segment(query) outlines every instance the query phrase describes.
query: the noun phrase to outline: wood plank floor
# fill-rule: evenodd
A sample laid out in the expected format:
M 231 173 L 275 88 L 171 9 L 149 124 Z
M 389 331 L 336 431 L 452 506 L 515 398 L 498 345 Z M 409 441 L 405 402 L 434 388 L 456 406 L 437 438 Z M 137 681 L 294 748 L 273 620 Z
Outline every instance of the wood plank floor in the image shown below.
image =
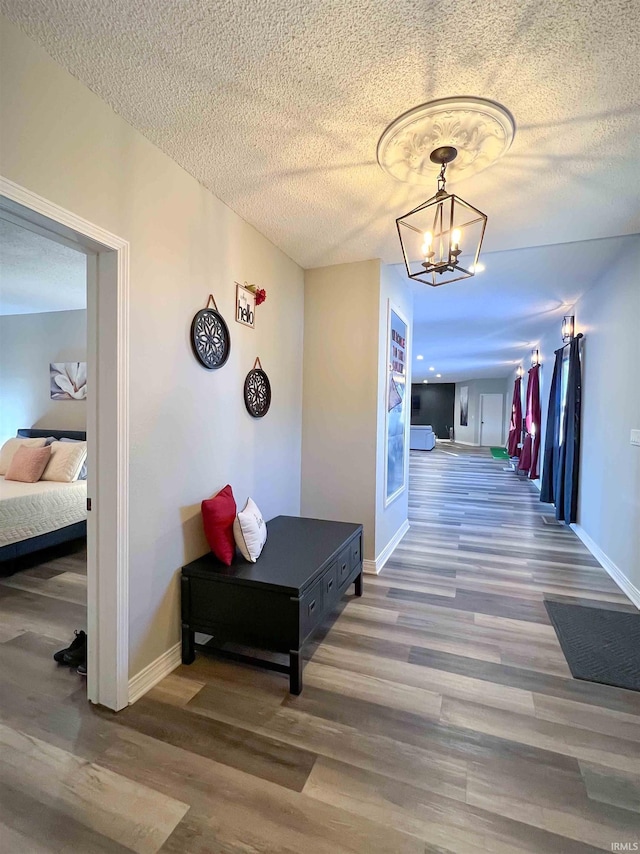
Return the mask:
M 303 695 L 290 697 L 285 676 L 199 655 L 192 667 L 180 667 L 137 703 L 117 715 L 87 706 L 77 675 L 55 667 L 50 656 L 82 618 L 81 585 L 68 557 L 0 581 L 0 852 L 172 852 L 176 854 L 341 854 L 431 854 L 447 852 L 574 854 L 640 842 L 640 694 L 572 679 L 543 605 L 545 597 L 635 610 L 570 530 L 557 524 L 531 484 L 507 471 L 485 451 L 451 445 L 411 456 L 410 530 L 379 577 L 366 576 L 364 598 L 345 600 L 339 618 L 309 651 Z

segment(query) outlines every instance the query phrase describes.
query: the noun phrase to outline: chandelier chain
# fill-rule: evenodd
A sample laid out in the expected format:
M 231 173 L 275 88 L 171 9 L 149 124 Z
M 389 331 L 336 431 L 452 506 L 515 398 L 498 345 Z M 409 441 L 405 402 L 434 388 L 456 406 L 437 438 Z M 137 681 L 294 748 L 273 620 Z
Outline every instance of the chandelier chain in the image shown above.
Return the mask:
M 445 172 L 446 174 L 447 162 L 442 163 L 441 169 L 438 178 L 438 191 L 446 192 L 446 177 Z

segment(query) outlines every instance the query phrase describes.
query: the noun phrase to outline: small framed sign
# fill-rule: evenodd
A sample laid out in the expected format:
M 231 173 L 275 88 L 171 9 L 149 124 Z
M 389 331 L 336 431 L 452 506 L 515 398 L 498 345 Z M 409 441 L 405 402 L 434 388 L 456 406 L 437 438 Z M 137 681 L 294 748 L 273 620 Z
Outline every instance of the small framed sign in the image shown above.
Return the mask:
M 250 290 L 236 282 L 236 321 L 251 328 L 255 328 L 255 317 L 256 295 Z

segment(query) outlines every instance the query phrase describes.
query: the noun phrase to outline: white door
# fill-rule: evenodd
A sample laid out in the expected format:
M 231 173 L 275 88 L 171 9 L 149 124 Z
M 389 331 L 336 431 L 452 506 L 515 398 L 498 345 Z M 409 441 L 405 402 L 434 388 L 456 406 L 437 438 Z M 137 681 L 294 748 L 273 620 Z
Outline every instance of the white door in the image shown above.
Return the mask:
M 503 394 L 480 394 L 480 416 L 481 420 L 480 431 L 480 445 L 499 447 L 503 445 Z

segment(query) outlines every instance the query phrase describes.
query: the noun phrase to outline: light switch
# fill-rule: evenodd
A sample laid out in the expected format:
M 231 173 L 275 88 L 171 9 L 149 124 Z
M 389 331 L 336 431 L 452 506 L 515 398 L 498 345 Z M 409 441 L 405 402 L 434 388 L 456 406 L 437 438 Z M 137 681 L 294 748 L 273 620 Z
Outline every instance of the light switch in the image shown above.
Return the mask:
M 630 439 L 631 444 L 636 446 L 640 446 L 640 429 L 632 429 Z

